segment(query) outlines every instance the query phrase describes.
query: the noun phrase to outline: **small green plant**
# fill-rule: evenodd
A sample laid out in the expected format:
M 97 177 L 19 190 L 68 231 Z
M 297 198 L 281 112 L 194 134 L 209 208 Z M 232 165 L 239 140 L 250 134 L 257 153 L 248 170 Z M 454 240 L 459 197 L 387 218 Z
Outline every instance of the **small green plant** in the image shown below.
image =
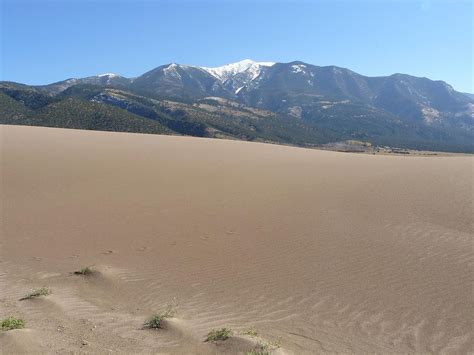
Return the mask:
M 19 299 L 20 301 L 29 299 L 36 298 L 41 296 L 45 296 L 51 294 L 51 290 L 50 289 L 45 287 L 40 287 L 42 288 L 34 289 L 27 294 L 23 297 Z
M 165 317 L 162 316 L 164 315 L 158 314 L 153 314 L 144 324 L 144 325 L 146 328 L 155 329 L 161 329 L 163 326 L 163 321 Z
M 0 328 L 2 331 L 6 331 L 15 329 L 19 329 L 24 328 L 25 324 L 24 320 L 15 318 L 13 317 L 8 317 L 10 318 L 3 319 L 0 324 Z
M 246 353 L 245 355 L 270 355 L 272 351 L 277 350 L 280 346 L 280 342 L 278 341 L 268 341 L 261 339 L 255 348 Z
M 165 311 L 161 313 L 157 313 L 153 315 L 144 323 L 144 327 L 146 328 L 153 329 L 159 329 L 163 328 L 163 321 L 167 318 L 173 318 L 176 313 L 176 311 L 170 306 L 168 306 L 168 307 Z
M 240 333 L 243 335 L 247 335 L 252 337 L 256 337 L 258 334 L 256 329 L 252 327 L 245 329 Z
M 88 266 L 84 267 L 79 270 L 75 271 L 74 272 L 75 275 L 79 275 L 88 276 L 93 274 L 94 273 L 94 269 L 92 267 Z
M 205 342 L 210 342 L 223 341 L 229 338 L 233 333 L 232 329 L 226 328 L 221 328 L 219 329 L 214 329 L 209 332 L 206 337 Z
M 266 348 L 262 347 L 258 347 L 256 348 L 251 350 L 245 353 L 245 355 L 270 355 L 271 352 Z

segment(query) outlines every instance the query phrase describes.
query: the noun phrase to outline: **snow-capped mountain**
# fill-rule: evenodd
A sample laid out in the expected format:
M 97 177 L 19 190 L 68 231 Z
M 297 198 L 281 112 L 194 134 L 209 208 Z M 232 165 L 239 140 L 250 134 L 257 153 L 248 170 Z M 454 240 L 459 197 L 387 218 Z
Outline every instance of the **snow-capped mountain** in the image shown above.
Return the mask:
M 229 98 L 235 98 L 235 96 L 240 90 L 258 77 L 275 63 L 271 62 L 256 62 L 249 59 L 215 68 L 186 65 L 173 63 L 158 67 L 133 80 L 132 87 L 143 93 L 146 92 L 158 95 L 173 96 L 177 95 L 181 96 L 198 97 L 213 95 Z
M 177 97 L 175 96 L 194 98 L 212 95 L 226 97 L 230 96 L 228 92 L 217 78 L 198 66 L 194 66 L 171 63 L 153 69 L 134 79 L 131 85 L 131 89 L 143 94 L 170 97 Z
M 142 92 L 148 92 L 160 95 L 172 95 L 177 94 L 181 96 L 187 93 L 191 96 L 201 96 L 211 94 L 231 98 L 244 88 L 268 69 L 276 63 L 272 62 L 258 62 L 247 59 L 238 62 L 212 68 L 172 63 L 158 67 L 145 73 L 137 78 L 129 79 L 114 73 L 106 73 L 79 79 L 74 78 L 45 86 L 51 93 L 56 94 L 74 85 L 83 84 L 99 85 L 120 88 L 129 85 Z
M 275 64 L 274 62 L 256 62 L 249 59 L 246 59 L 241 61 L 234 63 L 227 64 L 219 67 L 209 68 L 211 67 L 200 67 L 223 82 L 229 79 L 238 74 L 243 72 L 248 71 L 257 76 L 262 67 L 269 67 Z
M 157 67 L 135 78 L 126 78 L 110 73 L 79 79 L 71 79 L 37 88 L 53 96 L 86 98 L 126 109 L 135 114 L 144 114 L 153 118 L 155 108 L 143 107 L 143 101 L 122 105 L 123 97 L 119 100 L 108 91 L 116 90 L 128 93 L 121 96 L 134 95 L 155 100 L 171 100 L 193 105 L 191 117 L 195 119 L 204 113 L 196 110 L 216 102 L 216 98 L 233 102 L 235 108 L 241 105 L 271 112 L 296 121 L 289 121 L 309 130 L 313 127 L 325 129 L 337 138 L 371 139 L 374 143 L 403 144 L 409 141 L 412 147 L 431 147 L 447 144 L 465 144 L 474 133 L 474 101 L 464 94 L 457 92 L 446 83 L 397 73 L 386 77 L 367 77 L 347 69 L 334 66 L 317 66 L 299 61 L 286 63 L 258 62 L 249 59 L 217 67 L 204 67 L 171 63 Z M 21 93 L 7 85 L 3 91 L 22 100 L 30 94 Z M 213 115 L 227 119 L 228 111 L 216 107 Z M 249 111 L 240 112 L 241 117 L 247 117 Z M 399 135 L 395 140 L 393 131 Z M 471 142 L 468 150 L 473 151 Z M 238 134 L 250 135 L 242 131 Z
M 211 68 L 209 67 L 200 67 L 216 78 L 227 88 L 237 94 L 242 88 L 250 82 L 258 77 L 265 69 L 274 65 L 274 62 L 256 62 L 249 59 L 247 59 L 234 63 L 228 64 L 218 67 Z

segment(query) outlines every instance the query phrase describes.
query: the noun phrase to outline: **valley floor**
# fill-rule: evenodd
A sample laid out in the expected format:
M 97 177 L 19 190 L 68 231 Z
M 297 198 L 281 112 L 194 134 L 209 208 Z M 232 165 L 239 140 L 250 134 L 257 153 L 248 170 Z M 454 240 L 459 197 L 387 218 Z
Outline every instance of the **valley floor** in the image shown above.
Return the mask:
M 469 156 L 425 157 L 352 154 L 234 141 L 0 125 L 1 208 L 0 251 L 0 320 L 12 315 L 26 320 L 25 329 L 0 332 L 0 353 L 108 353 L 244 353 L 255 347 L 259 340 L 239 333 L 252 326 L 263 339 L 282 345 L 273 353 L 382 353 L 431 352 L 466 353 L 474 351 L 473 322 L 473 204 L 474 158 Z M 160 330 L 146 330 L 141 326 L 148 316 L 172 304 L 177 314 Z M 234 329 L 235 336 L 218 344 L 202 342 L 210 329 L 225 327 Z M 51 295 L 24 301 L 17 300 L 32 288 L 50 287 Z M 98 272 L 91 276 L 72 276 L 71 272 L 88 265 Z

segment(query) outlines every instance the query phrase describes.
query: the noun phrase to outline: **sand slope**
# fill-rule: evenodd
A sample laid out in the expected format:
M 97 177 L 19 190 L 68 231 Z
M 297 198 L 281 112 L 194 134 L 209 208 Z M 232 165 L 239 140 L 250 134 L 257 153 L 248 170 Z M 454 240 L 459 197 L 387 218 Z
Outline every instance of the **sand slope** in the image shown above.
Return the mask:
M 255 341 L 245 336 L 217 346 L 201 341 L 211 328 L 226 326 L 238 330 L 253 326 L 267 339 L 280 339 L 282 353 L 351 352 L 434 352 L 465 353 L 474 350 L 473 317 L 473 157 L 408 157 L 359 155 L 232 141 L 26 127 L 0 126 L 1 162 L 0 316 L 16 315 L 25 318 L 28 329 L 0 334 L 0 348 L 8 352 L 39 351 L 210 353 L 245 351 Z M 172 302 L 177 303 L 177 315 L 162 332 L 140 329 L 145 318 Z M 18 298 L 33 287 L 48 286 L 54 292 L 46 298 L 19 302 Z M 90 278 L 71 276 L 70 272 L 86 265 L 93 265 L 100 273 Z

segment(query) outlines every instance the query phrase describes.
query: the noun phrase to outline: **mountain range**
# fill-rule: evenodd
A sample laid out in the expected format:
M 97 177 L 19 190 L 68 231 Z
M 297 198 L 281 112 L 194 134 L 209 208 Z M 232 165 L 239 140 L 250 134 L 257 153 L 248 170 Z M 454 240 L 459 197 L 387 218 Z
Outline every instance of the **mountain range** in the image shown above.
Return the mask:
M 213 68 L 172 63 L 160 66 L 135 78 L 129 78 L 110 73 L 90 77 L 69 79 L 47 85 L 33 86 L 10 82 L 0 82 L 0 123 L 147 133 L 180 134 L 206 137 L 229 138 L 290 144 L 308 147 L 347 140 L 359 140 L 377 145 L 417 149 L 462 152 L 474 152 L 474 100 L 472 95 L 458 92 L 445 82 L 399 74 L 382 77 L 367 77 L 344 68 L 333 66 L 317 66 L 299 61 L 287 63 L 243 61 Z

